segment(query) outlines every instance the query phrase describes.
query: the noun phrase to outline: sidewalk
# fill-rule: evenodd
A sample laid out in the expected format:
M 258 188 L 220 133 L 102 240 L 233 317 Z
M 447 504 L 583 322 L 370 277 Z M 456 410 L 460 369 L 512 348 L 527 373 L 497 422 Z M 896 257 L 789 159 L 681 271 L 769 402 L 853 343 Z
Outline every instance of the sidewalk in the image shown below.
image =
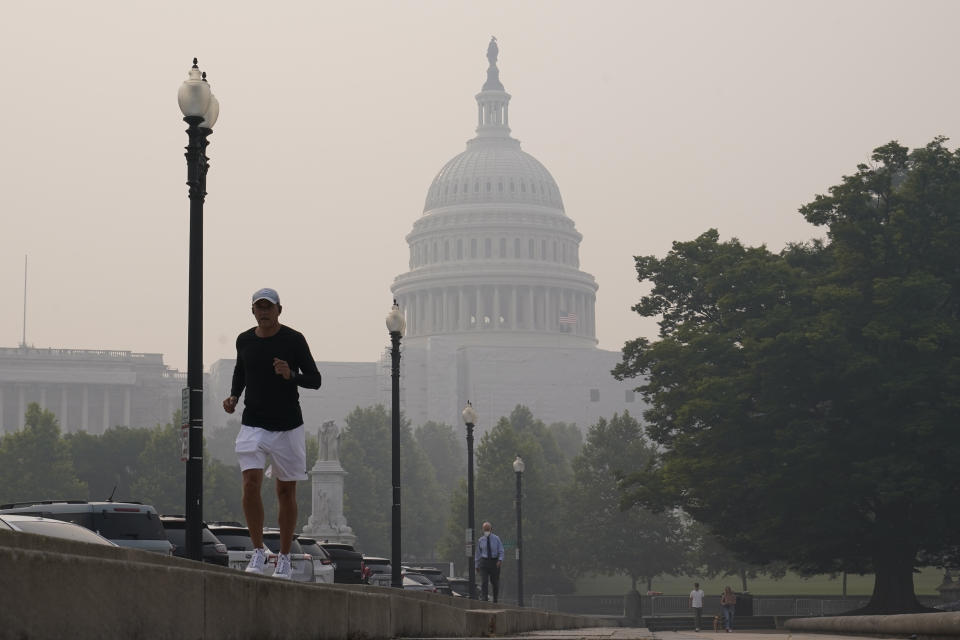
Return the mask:
M 792 632 L 788 630 L 757 630 L 735 631 L 729 634 L 721 632 L 665 631 L 651 632 L 645 628 L 633 627 L 600 627 L 593 628 L 552 631 L 537 631 L 519 635 L 513 638 L 527 640 L 647 640 L 851 640 L 851 636 Z M 871 636 L 859 635 L 856 640 L 870 640 Z

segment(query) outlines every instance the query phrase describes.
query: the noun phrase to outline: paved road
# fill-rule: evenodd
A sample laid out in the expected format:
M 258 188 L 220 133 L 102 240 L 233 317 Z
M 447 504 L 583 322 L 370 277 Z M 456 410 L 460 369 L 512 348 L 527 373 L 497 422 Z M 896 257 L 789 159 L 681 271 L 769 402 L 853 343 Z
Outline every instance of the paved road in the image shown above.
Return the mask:
M 516 640 L 851 640 L 852 636 L 821 634 L 798 633 L 785 630 L 749 630 L 729 633 L 681 631 L 665 631 L 651 632 L 645 628 L 600 627 L 596 628 L 555 631 L 537 631 L 516 636 Z M 856 636 L 857 640 L 870 640 L 870 636 Z

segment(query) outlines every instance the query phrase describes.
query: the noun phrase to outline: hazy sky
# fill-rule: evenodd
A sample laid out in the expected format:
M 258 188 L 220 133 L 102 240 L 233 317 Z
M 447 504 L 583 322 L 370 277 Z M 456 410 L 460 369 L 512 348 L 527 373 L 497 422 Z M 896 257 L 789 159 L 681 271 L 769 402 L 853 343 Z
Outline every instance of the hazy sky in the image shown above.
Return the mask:
M 805 223 L 796 210 L 868 159 L 872 149 L 893 139 L 915 148 L 941 134 L 956 138 L 960 127 L 959 2 L 878 1 L 636 2 L 276 1 L 264 10 L 239 2 L 76 2 L 72 0 L 6 3 L 0 28 L 0 143 L 0 286 L 7 304 L 0 320 L 0 347 L 21 341 L 24 254 L 30 254 L 26 342 L 38 347 L 119 349 L 164 354 L 167 364 L 186 368 L 188 221 L 184 128 L 175 95 L 196 55 L 222 107 L 211 143 L 205 222 L 205 364 L 232 356 L 235 334 L 253 325 L 248 296 L 262 285 L 278 288 L 284 305 L 283 321 L 305 332 L 318 360 L 374 361 L 388 340 L 383 319 L 391 302 L 389 286 L 409 265 L 405 236 L 422 212 L 426 191 L 437 171 L 475 134 L 477 93 L 485 79 L 487 42 L 498 36 L 502 82 L 512 97 L 510 119 L 514 137 L 549 169 L 559 184 L 567 212 L 583 235 L 580 266 L 598 280 L 597 325 L 601 348 L 617 349 L 636 335 L 655 335 L 656 327 L 629 310 L 645 290 L 636 280 L 632 255 L 665 254 L 673 240 L 688 240 L 707 229 L 774 249 L 822 234 Z

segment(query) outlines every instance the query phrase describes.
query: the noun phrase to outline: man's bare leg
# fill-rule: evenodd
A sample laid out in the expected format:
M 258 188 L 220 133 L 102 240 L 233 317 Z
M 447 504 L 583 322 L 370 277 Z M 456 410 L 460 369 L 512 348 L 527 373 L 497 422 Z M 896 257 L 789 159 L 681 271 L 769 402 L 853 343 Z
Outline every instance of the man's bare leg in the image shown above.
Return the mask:
M 278 499 L 278 523 L 280 531 L 280 553 L 289 555 L 298 514 L 298 509 L 296 499 L 296 481 L 284 481 L 276 480 L 276 491 Z
M 262 469 L 249 469 L 242 472 L 242 505 L 248 528 L 254 548 L 263 548 L 264 509 L 261 496 L 261 489 L 264 473 Z

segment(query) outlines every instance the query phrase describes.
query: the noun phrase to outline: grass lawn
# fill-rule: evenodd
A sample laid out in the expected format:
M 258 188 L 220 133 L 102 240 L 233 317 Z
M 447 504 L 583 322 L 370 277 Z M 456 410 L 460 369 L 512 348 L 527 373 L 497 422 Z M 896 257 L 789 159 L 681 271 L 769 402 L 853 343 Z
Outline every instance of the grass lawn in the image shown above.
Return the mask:
M 782 580 L 775 580 L 762 576 L 748 581 L 749 591 L 755 596 L 796 595 L 843 595 L 842 577 L 817 576 L 805 578 L 789 573 Z M 738 576 L 711 579 L 692 577 L 661 576 L 653 581 L 652 588 L 667 595 L 688 595 L 696 579 L 707 594 L 719 595 L 725 585 L 729 585 L 737 592 L 742 587 Z M 595 575 L 580 578 L 576 585 L 576 595 L 603 595 L 624 594 L 630 590 L 630 581 L 627 577 Z M 937 596 L 936 587 L 942 583 L 943 571 L 935 568 L 927 568 L 914 575 L 914 584 L 917 595 Z M 847 596 L 868 596 L 873 592 L 874 576 L 847 575 Z M 638 584 L 638 590 L 645 592 L 645 585 Z

